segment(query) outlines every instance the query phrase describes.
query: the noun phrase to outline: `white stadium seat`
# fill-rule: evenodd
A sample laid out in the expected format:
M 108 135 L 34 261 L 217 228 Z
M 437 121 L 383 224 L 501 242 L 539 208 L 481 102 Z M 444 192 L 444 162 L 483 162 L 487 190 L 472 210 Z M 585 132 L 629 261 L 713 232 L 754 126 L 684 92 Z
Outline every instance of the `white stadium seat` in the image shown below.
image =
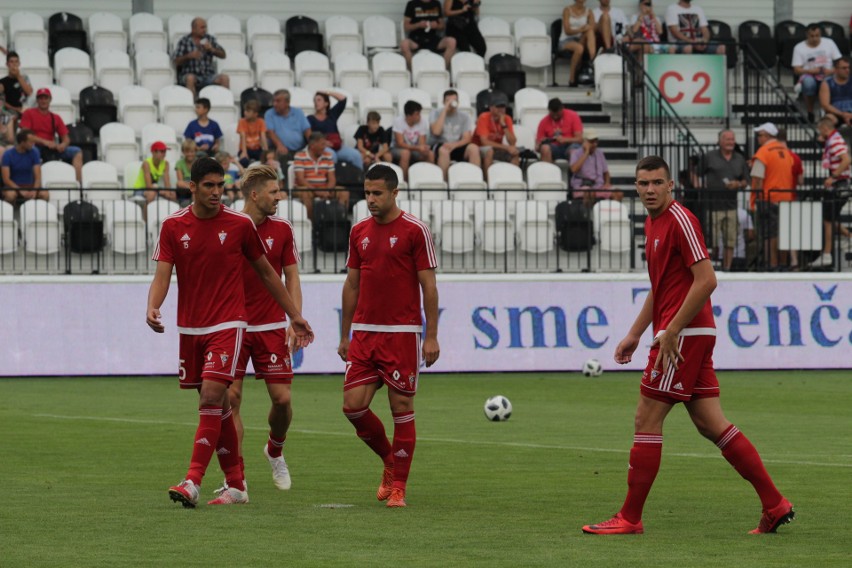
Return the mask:
M 448 197 L 448 185 L 444 178 L 443 172 L 439 166 L 426 162 L 419 162 L 410 166 L 408 172 L 408 192 L 410 200 L 419 201 L 446 201 Z
M 513 127 L 516 138 L 516 146 L 520 148 L 525 148 L 534 150 L 535 146 L 535 138 L 537 130 L 537 124 L 534 126 L 530 126 L 523 124 L 514 123 Z
M 14 50 L 19 52 L 24 49 L 32 49 L 39 50 L 46 53 L 48 50 L 48 37 L 43 18 L 34 12 L 13 12 L 9 17 L 9 35 L 10 43 Z M 22 60 L 22 68 L 26 69 L 23 65 Z
M 108 123 L 101 128 L 100 135 L 100 142 L 101 150 L 100 155 L 104 161 L 111 164 L 118 169 L 123 168 L 127 163 L 139 160 L 139 147 L 136 141 L 136 136 L 132 127 L 119 123 Z
M 515 250 L 515 233 L 514 224 L 510 218 L 509 211 L 505 202 L 501 201 L 477 201 L 474 205 L 474 217 L 476 232 L 479 236 L 479 241 L 484 251 L 489 253 L 500 254 Z
M 345 52 L 338 55 L 334 61 L 335 79 L 337 86 L 352 93 L 354 102 L 357 102 L 361 91 L 372 87 L 373 83 L 373 78 L 367 58 L 359 52 Z
M 0 254 L 8 254 L 17 251 L 18 247 L 18 224 L 15 219 L 14 208 L 11 204 L 3 200 L 0 200 Z
M 548 217 L 548 207 L 546 203 L 533 201 L 516 201 L 515 206 L 515 222 L 517 230 L 519 248 L 525 252 L 538 253 L 549 252 L 553 247 L 553 226 Z
M 565 199 L 567 188 L 567 184 L 564 180 L 562 170 L 558 165 L 541 161 L 537 161 L 527 167 L 526 174 L 528 187 L 530 190 L 530 199 L 537 201 L 557 201 Z
M 129 17 L 129 33 L 131 46 L 136 53 L 147 50 L 153 50 L 165 52 L 168 50 L 168 39 L 161 18 L 153 14 L 142 12 L 138 12 Z
M 239 114 L 235 106 L 234 97 L 233 93 L 227 88 L 217 85 L 210 85 L 203 88 L 199 93 L 199 98 L 208 98 L 211 104 L 211 108 L 209 114 L 211 119 L 215 120 L 221 124 L 228 124 L 238 122 Z
M 94 160 L 84 164 L 82 168 L 82 173 L 83 187 L 86 189 L 119 189 L 123 187 L 119 180 L 117 170 L 113 165 L 100 161 Z M 101 192 L 96 192 L 92 195 L 102 197 L 107 194 Z
M 446 64 L 443 57 L 430 51 L 424 49 L 418 51 L 412 58 L 412 78 L 415 86 L 424 90 L 430 94 L 433 102 L 439 101 L 443 92 L 450 87 L 450 75 L 446 68 Z
M 488 186 L 483 177 L 483 173 L 481 167 L 465 162 L 458 162 L 451 165 L 448 171 L 448 180 L 451 198 L 455 200 L 466 201 L 471 201 L 484 200 L 488 198 L 487 190 Z
M 301 254 L 312 250 L 312 222 L 308 217 L 305 205 L 298 200 L 292 199 L 279 201 L 277 208 L 277 215 L 291 222 L 292 225 L 297 247 Z
M 314 101 L 315 92 L 301 87 L 294 87 L 289 89 L 290 95 L 290 102 L 291 106 L 301 109 L 304 113 L 307 116 L 314 113 L 315 108 Z
M 294 86 L 294 77 L 289 58 L 282 53 L 276 52 L 267 52 L 259 53 L 255 52 L 256 76 L 257 83 L 259 87 L 272 93 L 280 89 L 288 89 Z
M 548 107 L 549 100 L 547 94 L 540 90 L 535 88 L 526 87 L 517 91 L 515 95 L 514 104 L 514 120 L 536 131 L 540 122 L 549 112 Z
M 42 188 L 50 190 L 50 200 L 56 207 L 58 211 L 62 211 L 67 203 L 80 197 L 79 185 L 76 178 L 76 172 L 73 166 L 64 162 L 56 160 L 41 164 L 41 174 L 42 178 L 41 183 Z
M 122 175 L 123 183 L 126 188 L 132 188 L 136 181 L 140 170 L 142 162 L 137 159 L 135 160 L 129 161 L 123 166 Z M 132 189 L 129 194 L 133 193 Z
M 364 219 L 371 217 L 368 207 L 367 201 L 362 199 L 355 203 L 352 213 L 352 220 L 354 224 Z
M 172 127 L 160 123 L 152 122 L 143 127 L 141 135 L 141 147 L 144 157 L 150 156 L 150 147 L 155 142 L 160 141 L 166 144 L 168 148 L 166 158 L 172 167 L 181 156 L 180 145 L 177 141 L 177 133 Z M 173 176 L 171 179 L 173 185 L 176 180 Z
M 184 131 L 189 122 L 197 118 L 194 109 L 194 99 L 191 91 L 184 87 L 176 85 L 169 85 L 159 90 L 159 114 L 161 122 L 170 126 L 180 133 Z
M 146 226 L 143 218 L 142 209 L 135 203 L 131 201 L 116 201 L 111 209 L 112 217 L 106 227 L 111 240 L 113 252 L 121 254 L 138 254 L 147 252 Z
M 377 88 L 363 90 L 360 95 L 359 106 L 361 117 L 361 123 L 366 125 L 366 116 L 370 110 L 378 112 L 381 116 L 381 126 L 387 129 L 391 127 L 396 113 L 391 93 L 383 89 Z
M 53 82 L 53 71 L 50 65 L 47 52 L 39 49 L 27 48 L 22 48 L 17 51 L 21 65 L 21 69 L 27 74 L 33 87 L 51 85 Z
M 404 107 L 405 103 L 411 100 L 420 103 L 423 108 L 422 115 L 428 119 L 430 111 L 433 107 L 432 98 L 429 93 L 422 89 L 416 88 L 409 88 L 398 91 L 397 98 L 398 115 L 404 115 Z
M 508 201 L 525 200 L 527 197 L 527 186 L 524 180 L 521 168 L 513 164 L 506 162 L 494 162 L 489 168 L 487 173 L 489 190 L 500 190 L 494 192 L 493 198 L 500 201 Z
M 490 76 L 485 66 L 484 59 L 475 53 L 465 52 L 458 52 L 453 56 L 451 64 L 452 72 L 452 81 L 456 89 L 460 91 L 465 91 L 471 98 L 476 96 L 481 91 L 490 88 Z
M 401 192 L 408 190 L 408 184 L 405 179 L 402 168 L 396 164 L 385 162 L 381 162 L 382 165 L 389 167 L 394 170 L 397 175 L 398 183 L 398 187 Z M 375 165 L 375 164 L 369 168 L 371 169 Z M 444 183 L 444 189 L 446 186 Z
M 158 93 L 165 86 L 176 84 L 175 74 L 168 54 L 164 51 L 143 50 L 136 52 L 135 58 L 137 79 L 137 83 L 154 93 Z
M 215 37 L 216 41 L 222 46 L 229 58 L 232 53 L 245 54 L 246 50 L 245 43 L 245 37 L 243 33 L 240 21 L 236 18 L 230 15 L 224 14 L 213 14 L 207 20 L 208 33 Z
M 218 59 L 216 61 L 218 73 L 225 74 L 229 76 L 230 89 L 236 98 L 240 97 L 241 93 L 245 90 L 253 87 L 255 83 L 254 76 L 248 56 L 244 53 L 233 50 L 228 52 L 226 60 Z
M 220 147 L 223 151 L 227 152 L 234 157 L 238 156 L 240 145 L 240 137 L 237 131 L 238 123 L 233 123 L 229 125 L 219 125 L 222 129 L 223 135 Z
M 99 86 L 108 90 L 115 94 L 119 93 L 123 87 L 133 84 L 134 78 L 128 54 L 123 51 L 106 49 L 95 52 L 94 56 L 96 81 Z
M 514 35 L 520 61 L 522 65 L 535 68 L 549 67 L 551 62 L 551 40 L 545 23 L 535 18 L 523 17 L 514 22 Z
M 500 18 L 489 16 L 480 17 L 478 24 L 479 29 L 485 40 L 487 48 L 486 53 L 484 58 L 487 63 L 494 54 L 504 53 L 515 55 L 515 50 L 514 39 L 511 33 L 511 28 L 508 22 Z
M 623 70 L 622 57 L 615 54 L 602 54 L 594 60 L 595 80 L 597 93 L 603 103 L 614 105 L 620 105 L 623 100 Z
M 118 109 L 121 122 L 133 129 L 136 136 L 140 136 L 142 132 L 143 127 L 149 123 L 156 122 L 158 118 L 156 106 L 154 104 L 153 94 L 147 88 L 134 85 L 130 85 L 122 88 L 118 93 Z
M 373 76 L 376 87 L 384 89 L 394 94 L 403 89 L 411 87 L 411 75 L 409 71 L 404 57 L 398 53 L 390 52 L 380 52 L 372 57 L 372 63 Z
M 617 253 L 629 252 L 631 243 L 633 228 L 626 205 L 614 200 L 607 199 L 596 202 L 592 209 L 592 216 L 594 232 L 602 251 Z
M 59 49 L 54 55 L 54 64 L 56 83 L 68 89 L 73 100 L 79 100 L 80 91 L 94 83 L 94 76 L 89 55 L 84 51 L 71 47 Z
M 431 233 L 431 209 L 433 201 L 420 201 L 404 199 L 400 199 L 398 203 L 399 208 L 424 222 L 429 228 Z
M 255 15 L 248 18 L 246 25 L 249 46 L 253 59 L 257 60 L 258 55 L 262 53 L 272 52 L 283 54 L 285 46 L 284 41 L 284 37 L 279 20 L 275 17 L 264 15 Z
M 38 199 L 23 202 L 20 209 L 20 223 L 24 241 L 24 247 L 27 252 L 43 255 L 59 253 L 60 235 L 58 209 L 51 203 Z
M 181 209 L 179 204 L 174 201 L 158 198 L 146 204 L 146 228 L 148 236 L 152 249 L 156 247 L 159 239 L 160 229 L 165 218 Z
M 88 36 L 91 47 L 91 52 L 95 54 L 96 58 L 98 53 L 104 50 L 113 50 L 123 52 L 127 52 L 127 35 L 123 28 L 122 19 L 113 13 L 107 12 L 98 12 L 89 16 L 88 21 Z
M 191 33 L 192 21 L 196 16 L 185 13 L 178 13 L 170 16 L 167 23 L 168 30 L 169 52 L 173 54 L 181 38 Z
M 331 61 L 337 64 L 337 57 L 342 54 L 351 53 L 361 54 L 363 51 L 363 41 L 356 21 L 350 17 L 341 15 L 333 15 L 326 19 L 325 24 L 325 29 L 326 51 L 329 55 Z
M 455 254 L 472 252 L 475 247 L 475 228 L 471 219 L 469 203 L 460 201 L 445 201 L 433 204 L 433 208 L 435 232 L 439 235 L 440 247 L 442 251 Z
M 363 30 L 364 44 L 366 55 L 370 56 L 379 52 L 386 51 L 398 51 L 399 47 L 399 39 L 397 36 L 396 25 L 394 21 L 384 16 L 379 15 L 366 17 L 363 22 Z
M 328 57 L 321 53 L 309 50 L 298 53 L 294 59 L 294 67 L 297 83 L 301 87 L 313 91 L 330 89 L 334 82 L 333 74 L 330 68 Z

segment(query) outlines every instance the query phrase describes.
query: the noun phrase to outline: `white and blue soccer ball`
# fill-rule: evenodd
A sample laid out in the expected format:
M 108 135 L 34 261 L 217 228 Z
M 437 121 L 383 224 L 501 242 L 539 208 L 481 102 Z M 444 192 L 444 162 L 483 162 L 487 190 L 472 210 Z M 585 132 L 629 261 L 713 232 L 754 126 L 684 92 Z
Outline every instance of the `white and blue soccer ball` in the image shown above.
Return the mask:
M 487 399 L 484 405 L 484 412 L 487 419 L 491 421 L 505 421 L 509 419 L 512 413 L 512 404 L 507 398 L 501 395 L 496 395 Z
M 582 369 L 583 375 L 589 377 L 597 377 L 602 375 L 603 371 L 602 365 L 600 361 L 594 358 L 590 358 L 584 362 Z

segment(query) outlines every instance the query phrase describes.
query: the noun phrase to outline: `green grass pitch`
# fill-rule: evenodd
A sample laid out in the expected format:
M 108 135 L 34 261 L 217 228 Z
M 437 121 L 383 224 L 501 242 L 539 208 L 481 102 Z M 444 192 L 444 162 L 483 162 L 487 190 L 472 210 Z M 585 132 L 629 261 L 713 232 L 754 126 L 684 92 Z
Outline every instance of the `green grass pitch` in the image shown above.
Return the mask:
M 581 525 L 606 519 L 619 509 L 626 489 L 626 467 L 639 379 L 638 373 L 608 373 L 594 380 L 575 374 L 424 375 L 416 401 L 418 441 L 404 509 L 390 510 L 374 498 L 382 464 L 356 436 L 341 412 L 341 377 L 297 377 L 294 386 L 294 420 L 285 450 L 294 485 L 287 493 L 275 490 L 261 449 L 266 437 L 267 397 L 263 385 L 253 380 L 246 387 L 243 414 L 246 422 L 245 457 L 251 503 L 246 506 L 183 508 L 169 500 L 166 489 L 185 474 L 197 418 L 195 393 L 179 391 L 175 378 L 0 379 L 0 484 L 0 563 L 1 567 L 358 566 L 698 566 L 849 566 L 852 555 L 849 514 L 852 471 L 852 430 L 849 422 L 852 381 L 849 371 L 720 373 L 726 416 L 753 440 L 780 489 L 796 506 L 798 519 L 775 535 L 749 536 L 760 516 L 760 504 L 752 489 L 693 428 L 682 408 L 675 409 L 667 421 L 661 470 L 646 507 L 644 536 L 594 536 L 581 534 Z M 496 393 L 511 399 L 515 413 L 507 423 L 490 423 L 483 416 L 482 403 Z M 201 490 L 205 503 L 222 477 L 214 458 Z M 384 389 L 372 407 L 390 425 Z

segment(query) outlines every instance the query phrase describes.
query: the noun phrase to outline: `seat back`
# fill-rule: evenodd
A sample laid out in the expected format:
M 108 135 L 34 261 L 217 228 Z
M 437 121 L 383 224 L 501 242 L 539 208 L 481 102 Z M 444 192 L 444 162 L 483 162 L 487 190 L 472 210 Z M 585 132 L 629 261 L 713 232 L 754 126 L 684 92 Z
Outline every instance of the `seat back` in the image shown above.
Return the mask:
M 52 14 L 48 20 L 49 44 L 49 52 L 54 53 L 59 50 L 68 47 L 79 49 L 85 51 L 89 50 L 87 33 L 84 28 L 83 23 L 80 17 L 66 12 Z
M 399 44 L 396 28 L 394 21 L 384 16 L 375 15 L 365 18 L 363 22 L 364 48 L 368 56 L 378 52 L 398 50 Z
M 167 22 L 168 34 L 168 42 L 170 51 L 174 52 L 181 38 L 191 33 L 192 23 L 195 16 L 187 13 L 178 13 L 170 16 Z
M 251 100 L 256 101 L 260 107 L 259 116 L 263 117 L 266 111 L 273 106 L 273 96 L 271 92 L 258 87 L 252 87 L 245 90 L 240 94 L 240 117 L 244 116 L 244 108 L 246 103 Z
M 161 51 L 165 53 L 168 49 L 168 39 L 164 29 L 162 20 L 154 14 L 142 12 L 137 12 L 130 17 L 128 26 L 130 35 L 130 42 L 136 52 L 146 50 L 154 50 Z
M 850 42 L 843 27 L 835 22 L 829 21 L 820 21 L 819 24 L 821 31 L 822 37 L 830 39 L 834 41 L 842 55 L 846 56 L 850 56 Z
M 341 15 L 334 15 L 325 20 L 325 34 L 327 51 L 332 61 L 336 62 L 339 55 L 347 53 L 354 53 L 361 54 L 363 51 L 363 41 L 358 28 L 358 23 L 350 17 Z
M 319 31 L 319 24 L 314 20 L 305 16 L 295 16 L 288 19 L 285 24 L 285 49 L 287 54 L 292 58 L 304 51 L 310 51 L 323 52 L 324 48 L 323 36 Z
M 9 203 L 0 199 L 0 254 L 6 254 L 15 252 L 18 248 L 18 224 L 14 217 L 14 207 Z
M 792 66 L 792 56 L 795 45 L 806 39 L 806 27 L 801 23 L 790 20 L 785 20 L 775 25 L 775 36 L 777 51 L 779 55 L 779 62 L 781 66 L 790 69 Z
M 245 42 L 245 38 L 240 21 L 233 16 L 219 13 L 212 15 L 207 19 L 208 31 L 225 50 L 229 58 L 234 53 L 245 54 L 246 49 Z
M 208 98 L 211 104 L 210 117 L 221 124 L 229 124 L 237 122 L 239 114 L 236 109 L 234 102 L 234 94 L 228 89 L 218 85 L 209 85 L 200 90 L 199 95 L 200 98 Z
M 98 133 L 103 125 L 117 120 L 117 109 L 115 100 L 113 94 L 110 90 L 93 85 L 84 89 L 80 93 L 79 108 L 82 121 L 91 128 L 93 132 Z
M 278 19 L 274 17 L 263 15 L 254 15 L 247 20 L 246 27 L 248 38 L 249 47 L 254 59 L 257 60 L 257 54 L 271 52 L 283 54 L 285 49 L 284 35 L 281 31 L 280 23 Z
M 89 37 L 91 44 L 91 52 L 95 54 L 103 50 L 114 50 L 124 52 L 127 50 L 127 35 L 123 28 L 122 20 L 112 12 L 98 12 L 89 16 L 88 21 L 89 33 Z
M 57 208 L 51 203 L 38 199 L 23 202 L 20 211 L 21 229 L 23 233 L 25 251 L 41 255 L 54 254 L 59 252 L 60 234 Z

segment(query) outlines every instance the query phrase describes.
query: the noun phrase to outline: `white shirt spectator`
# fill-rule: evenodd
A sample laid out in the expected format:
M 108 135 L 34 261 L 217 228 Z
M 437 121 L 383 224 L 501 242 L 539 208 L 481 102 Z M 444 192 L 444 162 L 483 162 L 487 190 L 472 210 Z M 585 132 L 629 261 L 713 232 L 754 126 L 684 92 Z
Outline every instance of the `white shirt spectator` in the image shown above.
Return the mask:
M 628 27 L 628 20 L 625 14 L 621 9 L 612 7 L 609 11 L 609 15 L 611 24 L 613 38 L 620 40 L 623 36 L 627 35 Z M 598 7 L 593 9 L 594 18 L 596 23 L 600 21 L 602 13 L 603 13 L 600 7 Z
M 701 39 L 701 27 L 708 27 L 708 21 L 702 8 L 693 4 L 688 7 L 681 6 L 677 3 L 667 6 L 665 20 L 666 26 L 673 26 L 678 28 L 681 33 L 692 39 Z
M 403 140 L 408 144 L 414 146 L 419 144 L 421 135 L 426 136 L 428 141 L 430 131 L 429 122 L 426 116 L 421 115 L 421 120 L 413 126 L 407 123 L 404 115 L 400 115 L 395 118 L 392 127 L 394 134 L 402 134 Z M 396 145 L 394 135 L 394 146 Z
M 818 72 L 824 68 L 828 70 L 833 69 L 833 62 L 842 56 L 837 46 L 833 40 L 829 38 L 821 38 L 820 43 L 815 47 L 810 47 L 806 41 L 802 41 L 795 46 L 792 57 L 792 67 L 802 67 L 805 72 Z

